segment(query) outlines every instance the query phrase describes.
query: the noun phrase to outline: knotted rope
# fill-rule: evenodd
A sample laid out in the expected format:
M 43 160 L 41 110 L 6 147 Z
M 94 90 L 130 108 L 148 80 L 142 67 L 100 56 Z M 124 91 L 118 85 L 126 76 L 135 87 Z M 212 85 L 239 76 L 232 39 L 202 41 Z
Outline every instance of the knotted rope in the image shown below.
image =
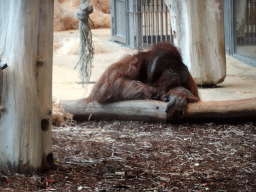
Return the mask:
M 80 20 L 79 23 L 80 38 L 79 53 L 80 58 L 79 60 L 75 67 L 76 68 L 79 64 L 80 68 L 80 77 L 82 81 L 82 83 L 89 82 L 91 76 L 92 66 L 92 62 L 94 55 L 94 50 L 92 40 L 92 35 L 91 30 L 89 24 L 89 16 L 93 11 L 93 6 L 94 5 L 90 4 L 90 0 L 81 0 L 81 4 L 79 8 L 79 11 L 74 15 Z

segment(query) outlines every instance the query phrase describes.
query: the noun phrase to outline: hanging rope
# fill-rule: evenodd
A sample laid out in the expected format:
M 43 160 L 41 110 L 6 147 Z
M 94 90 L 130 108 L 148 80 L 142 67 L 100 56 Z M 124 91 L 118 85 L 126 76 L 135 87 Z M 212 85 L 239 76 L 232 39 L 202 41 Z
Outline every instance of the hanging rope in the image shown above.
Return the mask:
M 79 64 L 80 68 L 80 77 L 82 81 L 82 83 L 89 82 L 91 76 L 92 66 L 92 62 L 94 55 L 94 50 L 92 40 L 92 35 L 88 20 L 89 20 L 89 16 L 93 11 L 93 6 L 94 5 L 90 4 L 90 0 L 81 0 L 81 6 L 80 4 L 79 11 L 74 15 L 80 20 L 79 23 L 80 39 L 79 54 L 80 58 L 78 62 L 75 67 L 76 68 Z

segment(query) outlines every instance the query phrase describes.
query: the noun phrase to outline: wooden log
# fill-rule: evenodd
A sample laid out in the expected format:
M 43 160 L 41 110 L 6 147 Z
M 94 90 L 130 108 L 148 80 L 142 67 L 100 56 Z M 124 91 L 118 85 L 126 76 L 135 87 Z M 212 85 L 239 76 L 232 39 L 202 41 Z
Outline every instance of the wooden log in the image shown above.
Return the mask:
M 86 104 L 76 100 L 74 101 L 62 101 L 61 104 L 65 111 L 73 115 L 75 119 L 94 120 L 132 120 L 136 121 L 159 122 L 166 122 L 166 115 L 165 111 L 166 107 L 166 102 L 143 100 L 124 101 L 107 104 L 101 104 L 94 102 Z
M 188 108 L 186 112 L 183 116 L 182 118 L 198 118 L 196 119 L 204 118 L 217 119 L 217 118 L 221 119 L 230 118 L 241 118 L 252 117 L 256 117 L 256 98 L 251 98 L 247 99 L 234 100 L 226 101 L 202 101 L 198 103 L 192 103 L 188 105 Z
M 167 115 L 165 111 L 167 103 L 166 102 L 150 100 L 141 100 L 125 101 L 117 102 L 109 104 L 100 104 L 95 102 L 86 104 L 80 101 L 76 100 L 74 101 L 62 101 L 61 103 L 63 108 L 69 113 L 73 114 L 75 119 L 92 120 L 131 120 L 136 121 L 159 122 L 167 122 Z M 252 98 L 248 99 L 225 101 L 202 101 L 198 103 L 190 103 L 188 107 L 183 116 L 180 116 L 181 120 L 188 119 L 195 119 L 199 120 L 208 119 L 221 119 L 234 118 L 238 119 L 251 117 L 256 117 L 256 98 Z

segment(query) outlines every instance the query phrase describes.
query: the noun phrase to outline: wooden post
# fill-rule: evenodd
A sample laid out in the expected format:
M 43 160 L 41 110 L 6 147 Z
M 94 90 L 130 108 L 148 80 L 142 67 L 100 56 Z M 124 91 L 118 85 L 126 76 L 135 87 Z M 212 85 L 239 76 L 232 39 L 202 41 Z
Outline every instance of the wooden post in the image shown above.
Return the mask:
M 45 167 L 53 167 L 53 160 L 51 138 L 52 90 L 52 63 L 53 41 L 53 11 L 54 7 L 53 0 L 2 0 L 0 7 L 0 64 L 7 63 L 8 68 L 3 71 L 3 77 L 2 98 L 1 105 L 5 106 L 5 111 L 0 114 L 0 170 L 13 172 L 28 173 L 39 170 Z
M 172 32 L 174 39 L 174 43 L 181 52 L 184 62 L 188 67 L 197 84 L 216 84 L 224 81 L 226 74 L 225 46 L 224 37 L 224 28 L 223 5 L 223 0 L 218 0 L 165 0 L 166 3 L 170 11 L 170 18 L 172 26 Z

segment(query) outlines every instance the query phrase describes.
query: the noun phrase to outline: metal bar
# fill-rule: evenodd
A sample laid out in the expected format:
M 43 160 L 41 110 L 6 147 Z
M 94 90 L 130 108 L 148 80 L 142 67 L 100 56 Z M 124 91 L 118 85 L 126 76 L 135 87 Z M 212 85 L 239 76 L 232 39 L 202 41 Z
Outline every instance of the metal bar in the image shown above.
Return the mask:
M 134 13 L 133 11 L 134 19 L 133 17 L 134 21 L 134 27 L 133 25 L 134 38 L 133 36 L 134 39 L 134 47 L 137 48 L 137 24 L 138 26 L 137 19 L 137 5 L 136 7 L 137 3 L 137 0 L 133 0 L 133 5 Z
M 251 15 L 252 17 L 251 22 L 251 26 L 252 40 L 252 46 L 254 43 L 254 29 L 255 31 L 254 24 L 254 5 L 252 0 L 251 5 Z
M 162 35 L 164 39 L 164 41 L 166 41 L 165 34 L 166 30 L 164 29 L 166 28 L 168 24 L 166 20 L 165 19 L 165 6 L 163 6 L 163 11 L 162 15 L 163 23 L 164 24 L 163 27 L 163 35 Z
M 246 9 L 246 27 L 247 37 L 245 43 L 246 44 L 248 44 L 249 40 L 249 36 L 248 38 L 249 32 L 249 21 L 248 23 L 249 17 L 249 1 L 246 1 L 247 4 Z M 246 38 L 246 33 L 244 34 L 245 36 Z
M 127 1 L 129 2 L 129 17 L 130 33 L 130 41 L 133 49 L 134 48 L 136 47 L 135 40 L 135 19 L 134 21 L 135 16 L 134 11 L 135 11 L 134 0 Z
M 160 15 L 161 29 L 161 43 L 163 40 L 163 26 L 164 28 L 163 23 L 163 8 L 164 4 L 163 0 L 161 0 L 161 6 Z
M 144 44 L 144 36 L 146 36 L 146 23 L 145 18 L 146 20 L 145 15 L 145 4 L 146 3 L 142 4 L 142 27 L 143 25 L 142 32 L 142 47 L 145 47 L 143 46 Z
M 148 41 L 150 30 L 150 16 L 148 12 L 149 12 L 148 5 L 148 0 L 146 0 L 147 8 L 147 21 L 148 25 L 147 32 L 148 30 L 147 37 L 147 48 L 148 46 Z
M 148 8 L 148 0 L 146 0 L 146 10 L 145 8 L 146 16 L 147 30 L 146 43 L 148 47 L 148 43 L 149 29 L 149 21 Z
M 250 29 L 252 29 L 250 16 L 251 14 L 251 0 L 248 0 L 248 29 L 249 27 L 248 34 L 248 43 L 250 46 L 251 42 L 251 34 L 252 30 Z
M 142 48 L 143 48 L 143 20 L 142 5 L 142 0 L 138 0 L 139 4 L 138 3 L 139 18 L 139 26 L 138 24 L 139 29 L 138 33 L 139 35 L 139 39 L 138 37 L 139 43 L 139 47 Z
M 166 29 L 166 33 L 165 36 L 167 42 L 168 40 L 168 23 L 167 12 L 167 8 L 165 5 L 165 16 L 166 26 L 165 31 Z
M 156 20 L 155 24 L 156 22 L 155 30 L 156 44 L 158 41 L 157 40 L 158 30 L 158 26 L 159 20 L 158 19 L 158 15 L 157 10 L 158 12 L 157 7 L 157 0 L 154 0 L 154 4 L 155 4 L 154 8 L 155 16 L 155 22 Z
M 130 28 L 129 23 L 129 15 L 127 11 L 128 9 L 128 0 L 125 0 L 125 16 L 126 30 L 126 45 L 129 45 L 130 41 L 129 43 L 129 26 Z
M 145 40 L 147 46 L 148 44 L 148 18 L 147 7 L 148 9 L 147 4 L 147 0 L 145 2 L 145 15 L 146 29 Z
M 153 9 L 153 5 L 152 1 L 154 0 L 150 0 L 150 4 L 151 18 L 151 45 L 153 45 L 153 41 L 154 29 L 154 16 Z
M 254 2 L 253 3 L 253 37 L 254 39 L 253 44 L 256 44 L 256 1 Z
M 160 37 L 160 24 L 161 24 L 160 17 L 160 12 L 161 0 L 158 0 L 158 5 L 157 6 L 158 14 L 157 12 L 158 17 L 157 15 L 158 19 L 158 37 Z M 160 38 L 158 40 L 161 42 Z
M 153 11 L 149 11 L 149 13 L 153 12 L 154 13 L 159 13 L 159 11 Z M 132 12 L 136 14 L 139 13 L 141 12 L 139 12 Z M 152 9 L 154 10 L 154 8 Z
M 136 17 L 135 15 L 136 21 L 136 45 L 137 49 L 139 46 L 139 42 L 138 37 L 139 39 L 139 23 L 138 19 L 139 21 L 138 16 L 138 2 L 139 1 L 135 0 L 135 5 L 136 15 L 135 13 Z
M 143 39 L 143 43 L 144 43 L 148 44 L 147 43 L 148 30 L 148 26 L 147 19 L 148 21 L 147 14 L 147 0 L 145 0 L 144 17 L 145 15 L 145 42 L 144 41 L 144 36 Z
M 149 45 L 149 41 L 150 31 L 150 19 L 149 6 L 149 0 L 147 0 L 147 22 L 148 26 L 147 31 L 148 31 L 147 40 L 147 47 Z
M 146 15 L 147 27 L 147 31 L 146 42 L 148 47 L 149 38 L 148 40 L 149 37 L 150 27 L 150 20 L 149 15 L 148 11 L 149 13 L 148 6 L 148 0 L 146 0 Z
M 169 42 L 173 44 L 173 38 L 172 27 L 171 20 L 169 12 L 169 10 L 166 5 L 166 10 L 168 11 L 166 11 L 169 16 L 168 18 L 167 25 L 169 22 L 169 24 L 168 28 L 170 32 L 169 31 L 169 35 L 170 39 Z

